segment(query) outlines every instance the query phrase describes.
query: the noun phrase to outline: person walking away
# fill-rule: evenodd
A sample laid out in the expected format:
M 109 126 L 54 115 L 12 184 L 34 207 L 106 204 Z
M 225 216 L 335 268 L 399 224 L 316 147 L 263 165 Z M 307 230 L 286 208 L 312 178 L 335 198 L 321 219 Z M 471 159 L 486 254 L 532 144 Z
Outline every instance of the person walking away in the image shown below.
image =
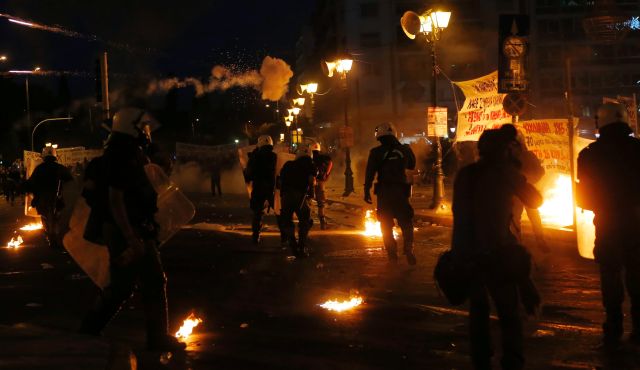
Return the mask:
M 6 193 L 5 193 L 7 201 L 9 202 L 11 206 L 14 206 L 15 202 L 16 195 L 18 194 L 19 188 L 22 181 L 22 177 L 20 169 L 18 159 L 9 167 L 8 171 L 6 189 Z
M 510 229 L 514 196 L 518 198 L 527 206 L 534 208 L 542 204 L 542 197 L 532 185 L 528 183 L 508 155 L 509 141 L 501 130 L 485 130 L 478 141 L 479 161 L 461 168 L 455 180 L 452 207 L 453 217 L 452 253 L 460 265 L 471 266 L 470 284 L 469 324 L 472 362 L 476 370 L 491 369 L 490 307 L 489 298 L 494 301 L 500 322 L 502 345 L 502 357 L 501 362 L 503 370 L 518 370 L 524 367 L 522 322 L 519 313 L 519 282 L 529 278 L 530 260 L 526 258 L 526 251 L 517 245 L 517 240 Z
M 372 205 L 372 200 L 370 192 L 377 174 L 377 182 L 374 188 L 374 193 L 377 197 L 377 216 L 380 222 L 384 246 L 391 263 L 397 263 L 397 245 L 393 235 L 394 218 L 402 230 L 403 240 L 403 250 L 408 264 L 415 265 L 417 261 L 413 249 L 413 221 L 414 211 L 408 200 L 411 194 L 411 187 L 406 174 L 406 170 L 415 170 L 416 158 L 409 145 L 403 145 L 398 141 L 396 130 L 393 124 L 386 122 L 376 126 L 375 137 L 381 144 L 370 151 L 367 163 L 364 190 L 364 201 Z
M 69 169 L 57 162 L 57 156 L 56 149 L 52 146 L 46 146 L 42 152 L 43 163 L 39 164 L 34 170 L 30 178 L 25 182 L 24 187 L 25 191 L 33 194 L 33 199 L 30 205 L 36 209 L 42 220 L 46 239 L 50 247 L 58 248 L 62 246 L 62 239 L 59 233 L 58 219 L 61 212 L 64 207 L 63 192 L 62 192 L 64 184 L 74 179 Z
M 580 207 L 594 212 L 595 238 L 594 257 L 599 265 L 603 305 L 606 313 L 606 319 L 603 325 L 603 349 L 614 349 L 619 345 L 624 332 L 622 304 L 624 300 L 625 286 L 631 302 L 631 312 L 632 330 L 629 340 L 640 345 L 640 264 L 640 235 L 638 231 L 640 223 L 640 140 L 632 137 L 626 108 L 622 104 L 606 103 L 598 109 L 596 121 L 600 137 L 580 152 L 578 157 L 577 180 L 577 202 Z
M 296 160 L 286 162 L 280 172 L 279 181 L 282 202 L 281 217 L 281 223 L 290 247 L 295 257 L 307 257 L 309 254 L 307 243 L 307 237 L 313 223 L 310 212 L 309 199 L 313 199 L 313 191 L 317 174 L 315 166 L 312 159 L 312 153 L 309 147 L 305 145 L 300 145 L 296 152 Z M 298 219 L 298 238 L 296 241 L 293 219 L 294 212 Z
M 249 154 L 248 164 L 244 172 L 245 183 L 251 183 L 252 187 L 250 199 L 250 207 L 253 212 L 252 225 L 252 241 L 256 244 L 260 242 L 260 234 L 262 227 L 262 220 L 265 210 L 273 206 L 276 176 L 275 177 L 276 170 L 277 156 L 273 151 L 273 139 L 268 135 L 263 135 L 258 138 L 256 149 Z
M 107 198 L 107 213 L 97 218 L 104 220 L 102 226 L 102 235 L 109 250 L 110 260 L 110 285 L 102 291 L 94 306 L 84 318 L 80 331 L 85 334 L 98 335 L 131 296 L 137 285 L 142 296 L 146 325 L 147 349 L 155 351 L 176 351 L 185 349 L 185 344 L 178 341 L 168 333 L 168 312 L 166 292 L 166 280 L 159 254 L 157 242 L 157 225 L 154 220 L 154 216 L 157 211 L 157 195 L 146 175 L 144 166 L 150 162 L 144 151 L 150 142 L 152 129 L 158 124 L 144 111 L 136 108 L 123 108 L 116 113 L 113 119 L 112 132 L 107 142 L 102 160 L 95 164 L 103 167 L 104 176 L 96 177 L 95 181 L 105 180 L 107 184 L 96 184 L 97 189 L 106 188 L 103 196 Z
M 315 142 L 310 146 L 313 154 L 313 161 L 317 171 L 316 182 L 314 193 L 318 209 L 318 215 L 321 230 L 325 230 L 327 225 L 326 226 L 325 205 L 326 201 L 325 184 L 330 176 L 333 165 L 333 163 L 330 156 L 321 153 L 321 146 L 319 142 Z
M 502 130 L 506 130 L 515 139 L 511 141 L 510 149 L 510 153 L 517 166 L 525 177 L 527 182 L 535 186 L 545 174 L 545 170 L 542 166 L 541 162 L 533 152 L 528 150 L 524 138 L 523 134 L 510 124 L 502 125 Z M 512 223 L 514 234 L 520 242 L 522 239 L 521 216 L 523 211 L 525 211 L 530 222 L 536 242 L 536 245 L 540 252 L 548 254 L 550 250 L 544 237 L 544 231 L 540 214 L 537 208 L 525 207 L 518 197 L 514 198 L 513 223 Z

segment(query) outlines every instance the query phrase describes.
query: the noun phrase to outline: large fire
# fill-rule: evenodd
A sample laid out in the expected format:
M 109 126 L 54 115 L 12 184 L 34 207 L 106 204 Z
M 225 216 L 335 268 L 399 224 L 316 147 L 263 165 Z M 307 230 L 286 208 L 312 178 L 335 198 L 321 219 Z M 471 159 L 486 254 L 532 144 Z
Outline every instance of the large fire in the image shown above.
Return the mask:
M 544 203 L 538 208 L 541 217 L 544 224 L 560 227 L 569 226 L 573 224 L 573 201 L 571 179 L 569 175 L 559 175 L 551 187 L 544 192 Z
M 341 312 L 353 309 L 359 306 L 364 302 L 363 298 L 359 296 L 356 296 L 351 298 L 351 299 L 347 301 L 329 300 L 319 306 L 330 311 Z
M 17 238 L 12 237 L 10 241 L 7 244 L 7 248 L 18 248 L 23 244 L 23 240 L 21 236 L 18 235 Z
M 184 320 L 183 324 L 175 334 L 175 337 L 178 338 L 187 339 L 192 333 L 194 328 L 204 321 L 197 317 L 192 313 Z
M 43 228 L 43 224 L 40 222 L 33 222 L 35 223 L 31 223 L 27 224 L 20 228 L 20 230 L 25 231 L 30 231 L 39 230 Z

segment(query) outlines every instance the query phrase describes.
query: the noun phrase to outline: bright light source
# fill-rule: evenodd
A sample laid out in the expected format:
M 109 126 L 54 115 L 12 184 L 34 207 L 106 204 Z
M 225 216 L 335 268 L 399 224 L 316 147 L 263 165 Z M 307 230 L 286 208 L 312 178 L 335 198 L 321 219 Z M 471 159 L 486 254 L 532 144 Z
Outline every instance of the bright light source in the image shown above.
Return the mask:
M 32 74 L 35 72 L 31 70 L 9 70 L 9 73 L 16 74 Z
M 286 134 L 282 133 L 280 135 L 280 141 L 284 141 L 285 135 Z
M 14 23 L 30 27 L 32 27 L 35 25 L 32 23 L 26 22 L 14 19 L 9 19 L 9 21 Z
M 233 141 L 237 144 L 240 142 L 238 141 L 240 140 L 236 139 Z
M 301 109 L 299 107 L 295 107 L 289 110 L 292 111 L 289 113 L 293 113 L 294 116 L 296 116 L 300 113 Z
M 297 98 L 292 100 L 294 105 L 303 106 L 305 103 L 305 98 Z
M 5 61 L 7 60 L 7 56 L 3 55 L 1 56 L 0 57 L 0 61 Z
M 298 133 L 299 132 L 302 132 L 302 129 L 301 128 L 297 128 Z
M 58 147 L 58 144 L 52 144 L 51 147 L 55 149 L 59 148 Z
M 49 142 L 45 144 L 45 147 L 51 147 L 52 145 L 53 144 Z
M 352 67 L 353 63 L 353 60 L 349 59 L 342 59 L 337 61 L 336 71 L 340 73 L 345 73 L 350 71 Z
M 451 16 L 451 12 L 443 11 L 438 11 L 440 10 L 433 12 L 432 11 L 431 16 L 432 22 L 435 27 L 441 29 L 447 28 Z
M 452 127 L 449 129 L 451 133 L 455 133 L 456 131 L 456 127 Z
M 34 72 L 37 72 L 41 70 L 41 68 L 37 66 L 34 68 Z
M 265 104 L 265 108 L 270 108 L 270 105 L 269 104 Z

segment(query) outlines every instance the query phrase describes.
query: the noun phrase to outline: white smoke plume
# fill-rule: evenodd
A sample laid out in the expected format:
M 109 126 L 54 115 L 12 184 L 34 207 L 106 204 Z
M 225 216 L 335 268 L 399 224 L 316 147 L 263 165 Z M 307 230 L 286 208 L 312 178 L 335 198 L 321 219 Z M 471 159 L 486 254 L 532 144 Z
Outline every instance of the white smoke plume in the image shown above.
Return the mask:
M 291 68 L 285 61 L 274 57 L 266 56 L 263 61 L 260 71 L 253 70 L 237 73 L 223 66 L 214 66 L 211 71 L 208 81 L 204 82 L 199 79 L 191 77 L 183 78 L 172 78 L 152 81 L 147 88 L 147 94 L 151 95 L 165 93 L 172 89 L 190 87 L 194 88 L 197 97 L 202 96 L 203 94 L 215 91 L 224 91 L 233 87 L 249 87 L 261 92 L 263 100 L 278 101 L 288 90 L 288 85 L 289 81 L 293 75 Z

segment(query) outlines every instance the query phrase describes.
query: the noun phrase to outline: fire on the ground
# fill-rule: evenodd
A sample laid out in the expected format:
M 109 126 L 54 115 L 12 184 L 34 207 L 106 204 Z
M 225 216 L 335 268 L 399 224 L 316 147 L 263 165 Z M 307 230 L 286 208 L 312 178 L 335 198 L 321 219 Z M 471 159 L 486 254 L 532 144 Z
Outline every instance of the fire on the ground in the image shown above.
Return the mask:
M 196 317 L 194 313 L 192 313 L 184 320 L 183 324 L 175 334 L 175 337 L 181 339 L 188 339 L 192 333 L 194 328 L 204 321 L 200 318 Z

